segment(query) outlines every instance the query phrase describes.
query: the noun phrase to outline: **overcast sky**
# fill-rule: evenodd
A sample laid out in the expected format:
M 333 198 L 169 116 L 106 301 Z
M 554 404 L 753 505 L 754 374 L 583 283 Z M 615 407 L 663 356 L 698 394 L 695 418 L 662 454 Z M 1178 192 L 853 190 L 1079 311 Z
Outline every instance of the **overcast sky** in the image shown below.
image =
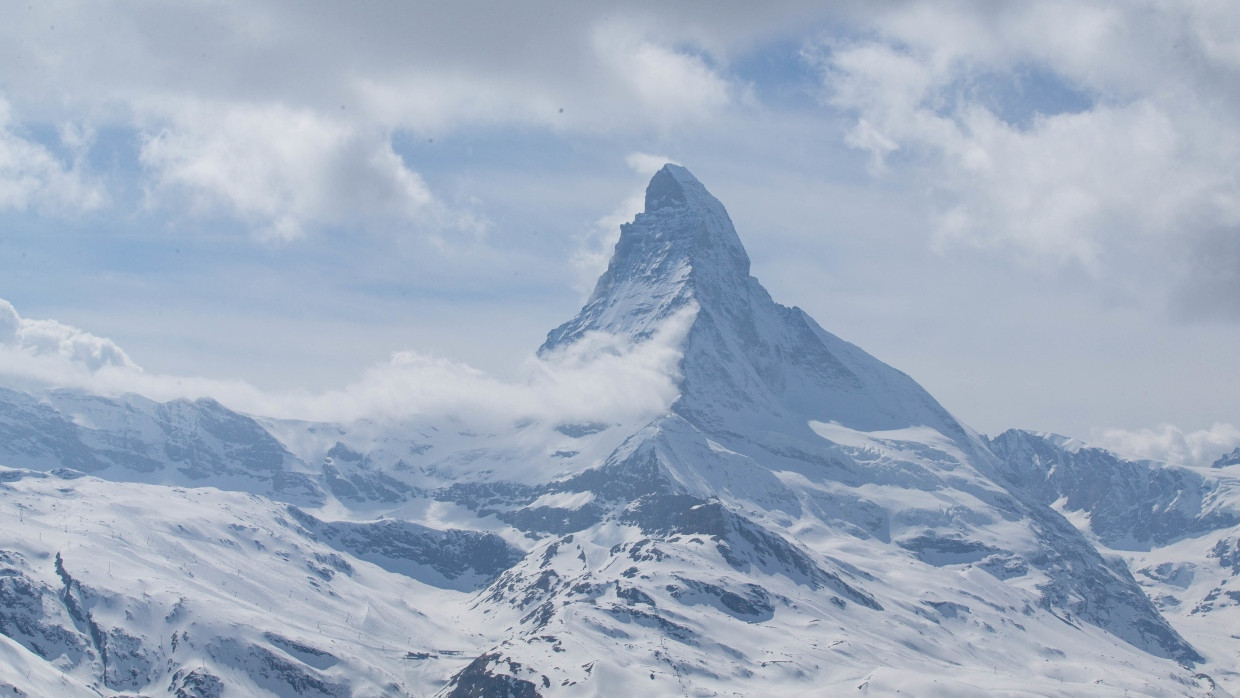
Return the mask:
M 141 366 L 148 376 L 177 376 L 202 388 L 243 385 L 247 394 L 337 390 L 398 356 L 471 365 L 499 381 L 518 374 L 547 331 L 572 315 L 585 297 L 650 174 L 667 159 L 686 165 L 729 209 L 759 278 L 779 302 L 803 307 L 828 329 L 912 375 L 962 420 L 990 435 L 1013 426 L 1064 433 L 1149 455 L 1208 462 L 1240 439 L 1240 17 L 1232 0 L 1100 2 L 634 2 L 452 3 L 0 1 L 0 299 L 0 343 L 30 353 L 46 342 L 86 341 L 90 361 Z

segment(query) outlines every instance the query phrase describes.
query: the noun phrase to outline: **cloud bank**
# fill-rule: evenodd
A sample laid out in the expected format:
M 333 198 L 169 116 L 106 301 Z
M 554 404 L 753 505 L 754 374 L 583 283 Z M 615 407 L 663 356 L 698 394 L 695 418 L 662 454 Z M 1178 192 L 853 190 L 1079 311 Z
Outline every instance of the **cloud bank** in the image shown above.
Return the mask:
M 450 227 L 469 211 L 455 211 L 427 185 L 414 154 L 397 152 L 394 142 L 499 125 L 574 133 L 661 131 L 704 121 L 734 104 L 742 87 L 721 67 L 738 37 L 759 35 L 787 19 L 752 21 L 763 14 L 737 4 L 720 7 L 705 24 L 683 10 L 639 3 L 610 7 L 555 2 L 554 19 L 509 3 L 456 4 L 390 3 L 358 8 L 279 1 L 222 5 L 192 0 L 154 8 L 145 3 L 111 0 L 98 3 L 72 1 L 54 6 L 30 5 L 8 14 L 0 32 L 0 97 L 16 105 L 26 120 L 89 133 L 116 127 L 137 135 L 141 182 L 150 208 L 237 220 L 265 241 L 291 241 L 323 227 L 381 228 L 396 224 Z M 102 206 L 107 194 L 77 163 L 60 163 L 42 144 L 13 135 L 4 101 L 0 103 L 0 207 L 68 203 L 87 208 Z
M 446 197 L 424 173 L 423 153 L 395 144 L 432 141 L 439 135 L 499 128 L 655 142 L 703 129 L 780 132 L 780 124 L 821 117 L 824 136 L 844 116 L 847 144 L 867 154 L 874 175 L 908 177 L 931 194 L 933 239 L 944 251 L 963 245 L 1006 251 L 1035 264 L 1081 266 L 1110 285 L 1137 292 L 1148 285 L 1177 315 L 1240 320 L 1240 115 L 1240 22 L 1229 0 L 1176 3 L 1142 0 L 1122 5 L 1096 0 L 1001 4 L 976 1 L 714 3 L 709 14 L 689 6 L 633 0 L 604 6 L 556 1 L 539 13 L 508 3 L 393 3 L 356 8 L 282 1 L 223 5 L 195 0 L 159 7 L 123 0 L 18 7 L 0 28 L 0 98 L 14 109 L 0 109 L 0 207 L 90 210 L 106 205 L 110 192 L 80 159 L 65 158 L 14 128 L 13 110 L 30 123 L 51 124 L 81 151 L 100 128 L 117 127 L 137 134 L 140 184 L 152 209 L 233 219 L 267 241 L 297 240 L 318 229 L 467 228 L 480 219 L 469 197 Z M 815 70 L 824 109 L 815 114 L 764 103 L 736 63 L 781 41 L 800 45 L 808 83 L 780 87 L 793 92 L 811 89 Z
M 860 36 L 830 35 L 805 53 L 820 68 L 826 104 L 853 117 L 847 143 L 869 154 L 873 173 L 916 172 L 934 192 L 939 214 L 932 233 L 944 250 L 960 244 L 1013 250 L 1032 263 L 1079 265 L 1112 284 L 1138 286 L 1127 279 L 1140 274 L 1141 283 L 1165 288 L 1175 310 L 1187 315 L 1240 317 L 1240 288 L 1240 185 L 1235 164 L 1240 157 L 1240 24 L 1230 3 L 1219 0 L 1182 4 L 1149 0 L 1122 5 L 1090 1 L 996 4 L 977 2 L 911 2 L 883 4 L 860 21 L 872 31 Z M 1202 258 L 1220 260 L 1204 278 L 1198 272 Z
M 66 388 L 113 396 L 133 392 L 158 401 L 211 397 L 234 409 L 258 416 L 328 422 L 453 417 L 475 424 L 508 424 L 515 420 L 535 420 L 551 424 L 573 420 L 618 423 L 647 419 L 665 412 L 678 396 L 679 365 L 683 343 L 697 308 L 687 308 L 671 318 L 651 339 L 632 346 L 627 338 L 597 332 L 542 356 L 529 355 L 515 380 L 500 380 L 459 361 L 408 351 L 395 352 L 388 362 L 369 367 L 358 379 L 339 389 L 319 393 L 263 391 L 243 381 L 146 373 L 115 342 L 53 320 L 34 320 L 21 317 L 11 304 L 0 298 L 0 384 L 23 390 Z M 1240 427 L 1218 422 L 1208 429 L 1188 431 L 1166 423 L 1146 430 L 1094 429 L 1089 442 L 1126 458 L 1150 460 L 1203 468 L 1240 445 Z
M 263 391 L 245 382 L 146 373 L 113 342 L 52 320 L 23 319 L 7 301 L 0 300 L 0 382 L 19 389 L 70 388 L 106 395 L 136 393 L 158 401 L 209 396 L 234 409 L 254 415 L 315 421 L 346 422 L 362 419 L 395 420 L 418 417 L 458 417 L 472 423 L 502 423 L 530 419 L 553 423 L 570 420 L 615 423 L 661 415 L 676 398 L 681 346 L 696 310 L 689 307 L 669 320 L 655 336 L 634 346 L 625 338 L 591 332 L 575 343 L 542 356 L 528 356 L 516 380 L 499 380 L 460 362 L 409 351 L 396 352 L 389 362 L 368 368 L 360 378 L 340 389 L 320 393 Z
M 1208 467 L 1219 458 L 1240 445 L 1240 429 L 1231 424 L 1216 423 L 1209 428 L 1187 432 L 1176 426 L 1164 424 L 1154 428 L 1135 430 L 1109 429 L 1094 429 L 1091 441 L 1095 444 L 1130 459 L 1146 459 L 1187 466 Z

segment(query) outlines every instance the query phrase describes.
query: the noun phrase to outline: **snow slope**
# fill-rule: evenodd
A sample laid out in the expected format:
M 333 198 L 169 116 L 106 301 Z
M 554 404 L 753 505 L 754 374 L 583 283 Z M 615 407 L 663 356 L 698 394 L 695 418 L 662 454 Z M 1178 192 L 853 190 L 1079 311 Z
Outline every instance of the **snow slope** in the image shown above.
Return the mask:
M 189 488 L 110 482 L 63 469 L 54 474 L 3 468 L 0 477 L 4 505 L 0 528 L 0 629 L 9 640 L 0 650 L 10 657 L 7 681 L 31 695 L 63 695 L 56 682 L 83 689 L 81 695 L 130 693 L 220 695 L 223 688 L 246 695 L 424 695 L 436 690 L 448 673 L 464 665 L 489 639 L 469 634 L 453 617 L 466 612 L 467 593 L 445 579 L 493 577 L 494 568 L 469 564 L 472 555 L 499 552 L 501 569 L 512 561 L 504 541 L 461 531 L 454 550 L 413 562 L 406 542 L 378 522 L 352 525 L 353 542 L 328 532 L 329 526 L 291 507 L 251 495 L 205 487 Z M 386 564 L 383 551 L 406 546 L 399 564 Z
M 1070 442 L 1062 436 L 1010 430 L 991 441 L 994 451 L 1004 456 L 1011 482 L 1064 513 L 1105 552 L 1121 556 L 1148 595 L 1174 627 L 1205 656 L 1204 668 L 1231 692 L 1240 692 L 1240 565 L 1240 467 L 1225 464 L 1223 458 L 1212 468 L 1195 468 L 1124 460 L 1104 450 Z

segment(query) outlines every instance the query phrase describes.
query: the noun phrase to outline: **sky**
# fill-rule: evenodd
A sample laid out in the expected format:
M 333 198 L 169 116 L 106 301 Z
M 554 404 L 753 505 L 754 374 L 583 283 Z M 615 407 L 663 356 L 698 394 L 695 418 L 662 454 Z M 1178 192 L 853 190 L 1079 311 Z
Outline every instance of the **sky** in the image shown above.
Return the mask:
M 252 412 L 352 395 L 396 369 L 430 371 L 485 392 L 568 378 L 530 359 L 546 332 L 572 316 L 586 297 L 651 174 L 666 160 L 688 167 L 727 207 L 752 258 L 752 272 L 781 303 L 803 307 L 827 329 L 913 376 L 961 420 L 992 436 L 1010 427 L 1059 432 L 1140 456 L 1206 464 L 1240 442 L 1240 17 L 1230 0 L 1101 2 L 665 2 L 425 3 L 0 0 L 0 321 L 0 370 L 9 382 L 40 381 L 171 396 L 209 394 Z M 667 388 L 646 355 L 619 373 L 659 394 Z

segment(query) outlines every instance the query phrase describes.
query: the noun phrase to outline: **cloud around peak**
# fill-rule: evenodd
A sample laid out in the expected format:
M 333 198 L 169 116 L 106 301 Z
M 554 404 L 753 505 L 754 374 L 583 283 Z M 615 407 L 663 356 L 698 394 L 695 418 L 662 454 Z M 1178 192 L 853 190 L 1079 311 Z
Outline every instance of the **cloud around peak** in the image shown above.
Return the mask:
M 690 308 L 671 318 L 648 340 L 632 345 L 628 339 L 597 332 L 589 333 L 576 342 L 540 356 L 528 355 L 514 380 L 500 380 L 458 361 L 408 350 L 395 352 L 389 361 L 368 367 L 360 377 L 341 388 L 318 393 L 266 391 L 239 380 L 223 380 L 145 372 L 113 341 L 52 320 L 23 319 L 10 303 L 0 299 L 0 384 L 22 390 L 65 388 L 112 396 L 133 392 L 158 401 L 210 397 L 235 410 L 266 417 L 347 423 L 358 419 L 397 420 L 419 417 L 454 417 L 481 424 L 501 424 L 530 418 L 548 423 L 577 420 L 618 423 L 662 414 L 678 395 L 680 349 L 693 315 Z

